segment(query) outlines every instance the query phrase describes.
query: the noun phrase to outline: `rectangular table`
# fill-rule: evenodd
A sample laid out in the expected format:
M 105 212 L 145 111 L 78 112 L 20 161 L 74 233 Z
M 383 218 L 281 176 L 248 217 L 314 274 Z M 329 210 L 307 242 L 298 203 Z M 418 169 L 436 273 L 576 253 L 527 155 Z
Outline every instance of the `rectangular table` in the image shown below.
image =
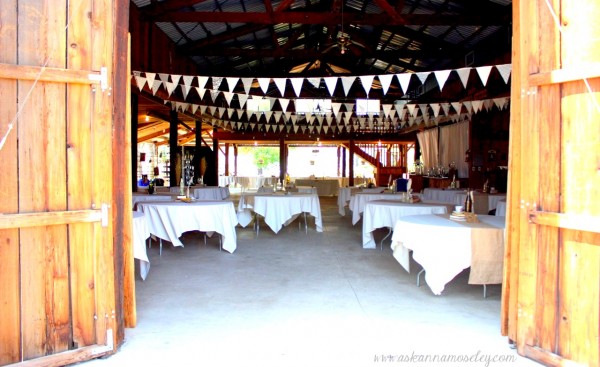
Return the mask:
M 327 179 L 329 178 L 321 179 L 301 179 L 299 178 L 294 181 L 297 186 L 310 186 L 316 188 L 319 196 L 332 196 L 336 195 L 340 186 L 339 180 L 336 178 Z
M 319 198 L 316 194 L 305 194 L 295 193 L 285 194 L 279 191 L 278 193 L 242 194 L 238 206 L 238 222 L 244 227 L 248 225 L 252 220 L 251 212 L 261 215 L 269 227 L 276 233 L 285 225 L 289 224 L 293 220 L 302 213 L 308 213 L 315 218 L 315 224 L 317 232 L 322 232 L 322 219 Z
M 439 295 L 444 289 L 445 285 L 449 282 L 464 269 L 471 267 L 469 284 L 497 284 L 502 283 L 503 273 L 505 217 L 478 215 L 479 223 L 458 222 L 449 219 L 449 215 L 433 215 L 425 215 L 407 216 L 398 219 L 394 227 L 392 242 L 393 255 L 404 268 L 410 273 L 409 251 L 413 251 L 413 259 L 424 268 L 426 281 L 433 293 Z
M 364 249 L 376 248 L 376 244 L 373 236 L 373 231 L 378 228 L 388 227 L 391 231 L 395 225 L 397 220 L 404 216 L 430 214 L 444 214 L 451 213 L 454 207 L 452 204 L 438 203 L 408 203 L 395 200 L 374 200 L 366 203 L 364 209 L 363 216 L 362 239 L 362 244 Z
M 401 194 L 389 192 L 358 192 L 350 197 L 349 207 L 352 212 L 352 224 L 354 225 L 361 219 L 361 215 L 367 202 L 375 200 L 391 200 L 398 201 L 402 200 L 403 196 Z
M 142 202 L 138 203 L 139 210 L 146 214 L 149 229 L 150 233 L 164 240 L 170 241 L 175 246 L 184 246 L 179 237 L 186 231 L 218 232 L 222 237 L 222 248 L 231 253 L 236 250 L 236 232 L 235 227 L 238 223 L 233 201 L 197 201 L 189 203 L 178 201 L 173 202 Z
M 194 198 L 200 200 L 224 200 L 230 197 L 230 192 L 228 187 L 203 186 L 205 187 L 191 187 L 190 190 L 192 190 Z

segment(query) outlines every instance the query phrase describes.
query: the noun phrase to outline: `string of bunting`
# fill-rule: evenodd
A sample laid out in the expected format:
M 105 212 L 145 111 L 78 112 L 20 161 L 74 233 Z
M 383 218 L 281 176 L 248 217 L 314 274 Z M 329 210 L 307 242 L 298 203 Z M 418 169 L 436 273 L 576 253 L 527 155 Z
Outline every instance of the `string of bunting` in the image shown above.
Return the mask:
M 395 76 L 405 94 L 414 75 L 422 84 L 433 73 L 441 91 L 452 72 L 456 72 L 465 89 L 471 73 L 474 69 L 485 87 L 490 74 L 495 67 L 506 84 L 510 80 L 511 64 L 496 65 L 427 72 L 344 77 L 302 78 L 250 78 L 194 76 L 133 71 L 133 77 L 140 91 L 147 86 L 154 95 L 163 87 L 170 98 L 179 86 L 183 99 L 187 101 L 191 91 L 195 90 L 202 101 L 207 95 L 214 103 L 222 92 L 228 107 L 220 107 L 165 99 L 163 103 L 170 104 L 173 110 L 195 114 L 199 109 L 202 115 L 209 114 L 210 123 L 238 130 L 254 130 L 257 125 L 264 131 L 281 131 L 285 129 L 296 132 L 302 127 L 320 132 L 337 129 L 341 132 L 343 126 L 351 127 L 353 131 L 363 130 L 396 129 L 417 124 L 436 125 L 446 121 L 453 120 L 495 107 L 503 111 L 508 105 L 509 97 L 503 97 L 490 99 L 441 103 L 411 103 L 400 101 L 394 104 L 382 104 L 379 113 L 358 116 L 355 112 L 354 103 L 332 103 L 332 108 L 330 112 L 308 115 L 287 112 L 290 102 L 295 103 L 295 99 L 270 97 L 249 94 L 255 79 L 265 95 L 272 80 L 283 97 L 288 79 L 298 97 L 305 81 L 318 89 L 322 79 L 331 95 L 340 81 L 346 95 L 358 78 L 367 94 L 370 92 L 374 79 L 378 79 L 385 95 Z M 271 109 L 263 112 L 248 111 L 244 107 L 249 98 L 256 99 L 268 99 Z M 245 94 L 232 92 L 241 81 Z M 231 107 L 235 96 L 239 108 Z M 224 81 L 227 85 L 227 90 L 220 91 Z

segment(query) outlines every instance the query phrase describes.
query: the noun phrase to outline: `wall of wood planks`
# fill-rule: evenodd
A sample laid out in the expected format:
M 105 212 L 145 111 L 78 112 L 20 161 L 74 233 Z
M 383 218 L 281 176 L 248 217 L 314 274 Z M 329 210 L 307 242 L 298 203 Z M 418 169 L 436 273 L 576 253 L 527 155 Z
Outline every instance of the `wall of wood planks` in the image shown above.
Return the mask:
M 519 353 L 547 365 L 599 365 L 600 297 L 600 173 L 600 29 L 597 20 L 600 16 L 600 4 L 594 0 L 514 0 L 513 5 L 513 54 L 509 170 L 509 191 L 507 201 L 507 239 L 502 311 L 502 332 L 517 344 Z
M 45 365 L 64 365 L 114 352 L 123 337 L 123 327 L 116 321 L 122 313 L 116 306 L 115 290 L 122 287 L 122 278 L 116 277 L 115 250 L 127 245 L 125 238 L 132 233 L 123 220 L 111 220 L 112 215 L 125 213 L 125 208 L 119 206 L 125 199 L 113 200 L 113 161 L 123 159 L 127 150 L 114 152 L 113 140 L 124 121 L 125 105 L 114 108 L 113 92 L 125 90 L 128 79 L 115 86 L 113 68 L 116 19 L 114 9 L 128 6 L 127 0 L 9 0 L 0 2 L 0 40 L 3 50 L 0 56 L 0 137 L 7 137 L 0 149 L 0 169 L 3 179 L 0 192 L 0 365 L 23 362 Z M 108 88 L 102 89 L 99 81 L 90 79 L 89 74 L 99 79 L 102 68 L 106 68 Z M 126 65 L 116 66 L 124 73 Z M 127 25 L 120 24 L 121 29 L 127 29 Z

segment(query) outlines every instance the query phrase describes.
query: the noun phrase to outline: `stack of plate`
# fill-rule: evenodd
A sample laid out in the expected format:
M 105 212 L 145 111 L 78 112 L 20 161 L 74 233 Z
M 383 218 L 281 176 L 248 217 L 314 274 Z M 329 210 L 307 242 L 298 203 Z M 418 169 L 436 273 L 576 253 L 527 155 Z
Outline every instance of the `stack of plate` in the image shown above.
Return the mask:
M 466 213 L 464 212 L 459 212 L 453 211 L 450 216 L 451 221 L 452 220 L 459 221 L 466 221 Z

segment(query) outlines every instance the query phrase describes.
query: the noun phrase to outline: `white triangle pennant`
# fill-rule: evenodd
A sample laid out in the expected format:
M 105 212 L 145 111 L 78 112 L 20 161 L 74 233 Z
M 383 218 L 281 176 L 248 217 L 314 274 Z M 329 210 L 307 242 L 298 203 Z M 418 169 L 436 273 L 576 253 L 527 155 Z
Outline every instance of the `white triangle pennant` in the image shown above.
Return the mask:
M 408 93 L 408 89 L 412 75 L 411 73 L 403 73 L 399 74 L 395 74 L 398 79 L 400 83 L 401 88 L 404 94 Z
M 206 89 L 203 89 L 199 87 L 193 87 L 195 88 L 200 99 L 201 100 L 203 99 L 206 92 Z
M 482 67 L 477 67 L 476 70 L 482 82 L 483 86 L 486 86 L 490 73 L 492 69 L 492 66 L 484 66 Z
M 273 112 L 273 116 L 274 116 L 275 123 L 278 123 L 280 121 L 282 114 L 282 112 L 276 111 L 277 112 Z
M 154 82 L 152 86 L 152 91 L 154 96 L 160 87 L 161 87 L 162 83 L 160 80 L 154 80 Z
M 217 108 L 216 106 L 208 106 L 209 114 L 213 116 L 214 118 L 215 112 Z
M 435 71 L 434 74 L 438 83 L 441 92 L 452 70 L 441 70 L 439 71 Z
M 168 82 L 169 80 L 169 74 L 163 73 L 158 73 L 159 79 L 163 82 Z
M 268 124 L 270 120 L 273 113 L 272 111 L 265 111 L 264 113 L 265 115 L 266 121 Z
M 509 78 L 511 73 L 512 65 L 510 64 L 503 64 L 499 65 L 496 65 L 496 67 L 503 79 L 505 83 L 508 83 Z
M 180 78 L 181 80 L 181 75 L 171 74 L 171 79 L 173 84 L 174 83 L 175 85 L 179 84 Z
M 267 92 L 270 82 L 270 78 L 257 78 L 259 85 L 264 94 L 267 94 Z
M 372 83 L 374 79 L 375 75 L 364 75 L 366 76 L 361 76 L 359 77 L 362 85 L 368 97 L 368 95 L 372 87 Z
M 318 89 L 320 86 L 320 82 L 321 78 L 317 77 L 309 77 L 311 78 L 306 78 L 306 79 L 313 87 Z
M 204 89 L 208 80 L 208 77 L 206 76 L 198 76 L 198 87 L 202 89 Z
M 293 130 L 294 128 L 294 133 L 297 133 L 300 126 L 298 125 L 294 125 Z
M 235 109 L 231 108 L 227 108 L 227 114 L 229 119 L 232 119 L 233 117 L 233 116 Z
M 212 81 L 212 89 L 215 90 L 219 90 L 220 86 L 221 85 L 224 78 L 222 77 L 211 77 Z
M 249 124 L 251 128 L 251 131 L 253 131 L 256 125 L 255 123 L 251 123 Z
M 223 94 L 228 104 L 228 106 L 231 106 L 231 102 L 234 95 L 235 94 L 230 92 L 224 91 Z
M 494 103 L 492 99 L 487 99 L 483 101 L 484 108 L 489 112 L 492 108 L 494 105 Z
M 327 116 L 326 119 L 327 125 L 329 125 L 330 126 L 332 122 L 333 118 L 332 116 Z
M 346 112 L 352 113 L 354 109 L 354 103 L 344 103 L 345 109 L 346 107 Z
M 223 118 L 224 112 L 227 110 L 223 107 L 218 107 L 218 113 L 217 117 L 219 118 Z
M 339 103 L 335 102 L 337 103 L 332 103 L 332 111 L 334 115 L 338 115 L 341 107 L 342 105 L 342 103 Z
M 434 114 L 434 116 L 436 119 L 439 115 L 440 107 L 441 107 L 439 103 L 433 103 L 429 105 L 432 109 Z
M 147 78 L 142 77 L 139 75 L 135 75 L 134 78 L 138 87 L 138 88 L 140 91 L 143 90 L 144 87 L 146 83 Z
M 238 77 L 227 77 L 226 79 L 228 87 L 228 91 L 232 93 L 239 79 Z
M 185 75 L 183 77 L 183 81 L 184 85 L 190 87 L 193 81 L 194 77 L 195 76 Z
M 469 67 L 465 68 L 455 69 L 458 74 L 462 83 L 464 88 L 468 87 L 467 86 L 468 80 L 470 75 L 471 69 L 472 68 Z
M 182 84 L 181 87 L 184 99 L 187 99 L 188 94 L 192 87 L 190 85 Z
M 416 104 L 406 104 L 406 106 L 410 115 L 411 116 L 415 116 L 415 114 Z
M 244 108 L 244 104 L 245 105 L 248 98 L 248 95 L 246 94 L 236 94 L 238 98 L 239 106 L 240 108 Z
M 419 107 L 423 114 L 427 113 L 428 109 L 428 104 L 418 104 Z
M 292 84 L 296 97 L 300 97 L 300 94 L 304 80 L 303 78 L 291 78 L 290 80 Z
M 416 75 L 420 81 L 422 85 L 424 85 L 427 78 L 431 72 L 418 72 L 420 73 L 416 73 Z
M 201 115 L 206 113 L 207 107 L 206 105 L 200 105 Z
M 447 116 L 449 115 L 450 107 L 451 106 L 450 103 L 441 103 L 441 106 L 443 110 L 445 116 Z
M 291 119 L 292 123 L 293 124 L 295 125 L 297 121 L 298 117 L 298 116 L 294 114 L 295 115 L 292 115 L 290 119 Z
M 382 107 L 384 112 L 384 116 L 389 117 L 390 113 L 392 110 L 393 105 L 391 104 L 383 104 Z
M 460 114 L 461 112 L 462 107 L 462 103 L 460 102 L 451 102 L 451 106 L 453 107 L 456 112 L 456 114 Z
M 356 79 L 356 77 L 341 77 L 342 85 L 344 90 L 345 96 L 347 96 L 349 91 L 353 84 Z
M 283 96 L 285 95 L 286 80 L 288 79 L 284 78 L 273 78 L 273 80 L 279 91 L 282 97 Z
M 472 102 L 470 101 L 464 101 L 463 104 L 465 107 L 468 113 L 472 113 Z
M 216 100 L 220 92 L 219 90 L 209 90 L 210 92 L 210 96 L 212 101 L 215 102 L 216 102 Z
M 285 98 L 282 98 L 278 99 L 282 110 L 283 112 L 287 112 L 287 110 L 290 100 Z
M 154 84 L 155 79 L 156 77 L 156 73 L 151 73 L 147 72 L 145 73 L 148 85 L 151 89 Z
M 483 106 L 483 101 L 481 100 L 475 100 L 477 101 L 472 101 L 472 104 L 473 112 L 477 113 L 480 112 Z
M 244 88 L 245 94 L 249 94 L 249 92 L 251 88 L 253 80 L 253 78 L 242 78 L 242 83 Z
M 338 79 L 338 77 L 325 77 L 324 80 L 330 95 L 331 96 L 333 96 L 337 83 Z
M 286 121 L 290 121 L 292 114 L 291 112 L 285 112 L 285 119 Z
M 392 74 L 385 74 L 383 75 L 378 75 L 378 78 L 380 82 L 382 87 L 383 95 L 386 95 L 388 91 L 390 85 L 394 75 Z
M 191 110 L 192 114 L 195 114 L 200 106 L 196 104 L 192 104 L 191 106 Z

